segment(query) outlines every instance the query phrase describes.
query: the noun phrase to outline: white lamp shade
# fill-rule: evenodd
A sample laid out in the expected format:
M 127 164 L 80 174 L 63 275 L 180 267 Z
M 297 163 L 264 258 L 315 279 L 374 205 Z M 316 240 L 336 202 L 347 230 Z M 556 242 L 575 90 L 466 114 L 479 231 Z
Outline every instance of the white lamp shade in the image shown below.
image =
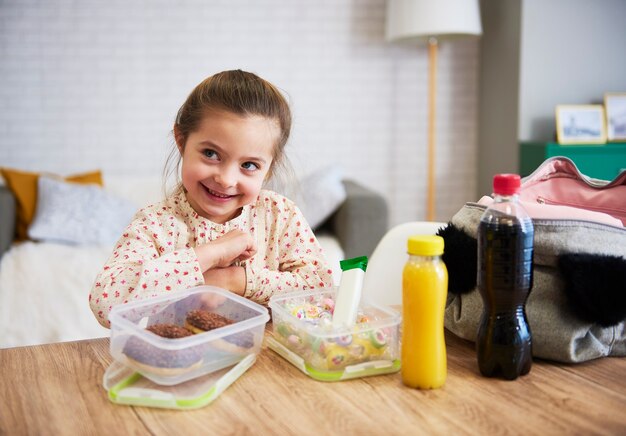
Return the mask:
M 443 39 L 465 36 L 479 36 L 482 32 L 479 8 L 479 0 L 388 0 L 387 5 L 386 30 L 386 37 L 388 41 L 403 40 L 420 42 L 432 37 Z

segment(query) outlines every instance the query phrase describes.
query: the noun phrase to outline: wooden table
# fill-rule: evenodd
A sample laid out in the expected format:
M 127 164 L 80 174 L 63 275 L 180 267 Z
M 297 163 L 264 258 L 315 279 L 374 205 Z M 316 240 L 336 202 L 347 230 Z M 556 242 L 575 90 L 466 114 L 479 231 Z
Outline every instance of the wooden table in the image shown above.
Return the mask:
M 267 434 L 468 434 L 514 433 L 519 434 L 626 434 L 626 358 L 608 358 L 577 365 L 564 365 L 535 360 L 530 374 L 515 381 L 482 378 L 478 372 L 473 344 L 447 334 L 448 379 L 444 388 L 432 391 L 413 390 L 402 386 L 400 373 L 332 383 L 314 381 L 265 346 L 253 367 L 209 405 L 198 410 L 182 411 L 117 405 L 110 402 L 102 385 L 103 372 L 111 362 L 108 338 L 0 350 L 0 434 L 69 434 Z

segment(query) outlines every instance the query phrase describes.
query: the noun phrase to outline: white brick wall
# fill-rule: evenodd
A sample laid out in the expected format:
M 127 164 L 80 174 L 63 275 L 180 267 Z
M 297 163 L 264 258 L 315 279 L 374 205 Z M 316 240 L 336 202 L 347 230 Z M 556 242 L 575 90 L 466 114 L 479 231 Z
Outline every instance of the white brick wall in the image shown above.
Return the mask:
M 347 174 L 387 196 L 391 204 L 392 224 L 425 218 L 427 91 L 428 60 L 426 47 L 393 45 L 384 41 L 385 0 L 326 0 L 314 1 L 268 0 L 251 1 L 91 0 L 3 0 L 0 4 L 0 165 L 30 170 L 43 170 L 66 174 L 101 167 L 107 174 L 160 174 L 172 141 L 169 133 L 177 110 L 193 87 L 206 76 L 225 69 L 240 68 L 254 72 L 278 85 L 289 94 L 294 114 L 293 132 L 289 147 L 289 157 L 297 170 L 306 172 L 339 161 Z M 478 41 L 442 42 L 439 53 L 437 151 L 437 220 L 447 220 L 468 200 L 473 200 L 476 182 Z

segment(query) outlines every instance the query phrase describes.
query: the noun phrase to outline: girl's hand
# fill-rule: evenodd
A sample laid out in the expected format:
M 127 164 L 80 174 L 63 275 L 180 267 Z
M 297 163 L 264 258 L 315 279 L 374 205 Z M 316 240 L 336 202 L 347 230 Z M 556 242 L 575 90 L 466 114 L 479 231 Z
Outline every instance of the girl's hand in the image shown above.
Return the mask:
M 226 301 L 226 297 L 220 294 L 215 293 L 215 294 L 212 293 L 208 294 L 201 294 L 200 299 L 199 305 L 201 309 L 208 310 L 212 310 L 222 305 Z M 215 286 L 219 285 L 212 283 L 207 283 L 205 278 L 205 284 L 211 284 Z
M 234 262 L 246 260 L 253 256 L 257 252 L 256 243 L 250 234 L 241 230 L 235 229 L 214 240 L 195 248 L 196 253 L 201 266 L 204 272 L 213 268 L 225 268 L 231 266 Z
M 205 284 L 219 287 L 230 291 L 239 295 L 243 295 L 246 288 L 246 275 L 244 267 L 236 266 L 231 266 L 224 268 L 213 268 L 208 270 L 203 273 Z M 218 303 L 218 301 L 212 300 L 207 303 L 212 304 Z M 223 298 L 225 297 L 217 296 Z

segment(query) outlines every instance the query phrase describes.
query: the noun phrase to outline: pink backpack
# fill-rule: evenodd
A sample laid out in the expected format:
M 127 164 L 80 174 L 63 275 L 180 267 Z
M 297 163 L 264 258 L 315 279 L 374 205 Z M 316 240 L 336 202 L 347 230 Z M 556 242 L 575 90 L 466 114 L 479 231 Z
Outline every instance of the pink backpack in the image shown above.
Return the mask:
M 622 171 L 620 175 L 610 182 L 590 178 L 580 173 L 575 164 L 570 159 L 562 157 L 555 157 L 547 160 L 529 176 L 523 179 L 520 194 L 520 201 L 533 219 L 553 219 L 589 221 L 621 227 L 626 226 L 626 171 Z M 477 203 L 487 205 L 494 201 L 489 197 L 484 197 Z

